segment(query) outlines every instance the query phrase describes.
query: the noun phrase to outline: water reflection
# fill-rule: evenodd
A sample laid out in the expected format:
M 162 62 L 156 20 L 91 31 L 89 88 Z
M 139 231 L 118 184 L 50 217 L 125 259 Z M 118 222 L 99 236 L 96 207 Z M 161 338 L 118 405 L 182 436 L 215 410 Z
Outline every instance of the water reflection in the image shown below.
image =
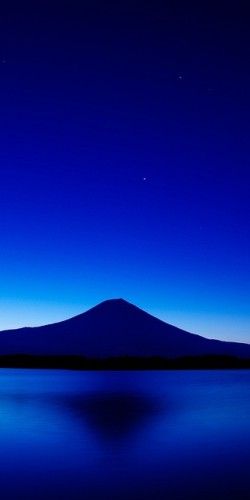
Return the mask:
M 81 397 L 77 396 L 64 400 L 66 408 L 79 418 L 102 437 L 107 440 L 119 440 L 133 434 L 155 416 L 160 410 L 159 401 L 157 405 L 157 400 L 142 393 L 112 393 L 94 392 Z
M 192 500 L 217 498 L 228 499 L 248 498 L 250 451 L 250 372 L 206 372 L 80 373 L 57 371 L 25 370 L 1 370 L 0 375 L 0 477 L 1 497 L 5 500 L 20 498 L 27 500 L 47 500 L 56 498 L 77 500 L 83 498 L 98 500 L 103 498 L 119 500 L 183 499 Z

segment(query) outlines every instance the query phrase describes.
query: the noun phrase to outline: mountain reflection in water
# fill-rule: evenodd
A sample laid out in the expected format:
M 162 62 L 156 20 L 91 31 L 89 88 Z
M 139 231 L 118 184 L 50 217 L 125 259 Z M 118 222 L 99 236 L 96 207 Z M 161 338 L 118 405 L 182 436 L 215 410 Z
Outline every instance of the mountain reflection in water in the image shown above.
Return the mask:
M 117 440 L 125 438 L 130 434 L 134 434 L 136 430 L 141 428 L 160 411 L 159 405 L 155 399 L 142 393 L 112 393 L 94 392 L 81 397 L 68 398 L 64 400 L 66 409 L 71 412 L 101 436 L 106 439 Z

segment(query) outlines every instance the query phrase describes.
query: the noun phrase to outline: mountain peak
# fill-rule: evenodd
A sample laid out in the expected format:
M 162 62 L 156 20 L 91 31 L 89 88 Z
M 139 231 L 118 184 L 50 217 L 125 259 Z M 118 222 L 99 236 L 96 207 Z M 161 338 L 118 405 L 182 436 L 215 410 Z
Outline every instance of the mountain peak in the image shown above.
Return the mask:
M 174 357 L 204 355 L 232 355 L 240 357 L 250 358 L 250 345 L 238 344 L 207 339 L 190 333 L 168 324 L 146 312 L 132 303 L 122 298 L 113 298 L 104 301 L 85 312 L 79 315 L 61 322 L 34 328 L 1 332 L 0 339 L 0 355 L 10 354 L 49 355 L 74 355 L 92 358 L 98 358 L 126 356 L 148 357 L 159 356 L 170 358 Z
M 114 309 L 118 309 L 125 306 L 126 307 L 137 307 L 133 305 L 133 304 L 122 298 L 110 298 L 112 299 L 107 299 L 96 305 L 94 308 L 104 308 L 111 307 Z
M 126 303 L 127 304 L 131 304 L 128 301 L 122 298 L 110 298 L 112 299 L 107 299 L 102 302 L 101 303 L 101 304 L 110 303 L 118 304 L 122 304 Z

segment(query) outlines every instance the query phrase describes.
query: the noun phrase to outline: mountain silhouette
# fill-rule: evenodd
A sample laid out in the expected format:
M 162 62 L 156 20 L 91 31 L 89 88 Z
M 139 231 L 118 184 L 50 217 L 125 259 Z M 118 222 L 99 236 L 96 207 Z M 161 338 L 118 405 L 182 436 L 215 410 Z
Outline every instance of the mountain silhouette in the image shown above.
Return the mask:
M 243 358 L 250 358 L 250 345 L 241 343 L 220 341 L 206 338 L 186 331 L 166 323 L 122 299 L 109 299 L 79 315 L 61 322 L 43 326 L 30 328 L 22 328 L 0 332 L 0 355 L 14 355 L 18 354 L 50 356 L 61 355 L 74 355 L 92 358 L 100 358 L 124 356 L 131 356 L 144 357 L 159 356 L 169 358 L 174 358 L 184 356 L 202 356 L 210 355 L 235 356 Z

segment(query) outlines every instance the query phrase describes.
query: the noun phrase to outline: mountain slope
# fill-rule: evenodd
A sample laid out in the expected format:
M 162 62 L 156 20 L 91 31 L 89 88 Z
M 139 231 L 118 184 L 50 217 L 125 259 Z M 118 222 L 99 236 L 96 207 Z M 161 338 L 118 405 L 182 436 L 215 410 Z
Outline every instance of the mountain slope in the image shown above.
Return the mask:
M 206 339 L 198 335 L 192 334 L 168 324 L 154 317 L 122 299 L 111 299 L 103 302 L 84 313 L 70 319 L 54 324 L 31 328 L 25 328 L 0 332 L 0 355 L 7 354 L 60 355 L 80 355 L 88 357 L 131 356 L 152 356 L 175 357 L 189 355 L 232 355 L 241 357 L 250 358 L 250 345 L 245 344 Z

